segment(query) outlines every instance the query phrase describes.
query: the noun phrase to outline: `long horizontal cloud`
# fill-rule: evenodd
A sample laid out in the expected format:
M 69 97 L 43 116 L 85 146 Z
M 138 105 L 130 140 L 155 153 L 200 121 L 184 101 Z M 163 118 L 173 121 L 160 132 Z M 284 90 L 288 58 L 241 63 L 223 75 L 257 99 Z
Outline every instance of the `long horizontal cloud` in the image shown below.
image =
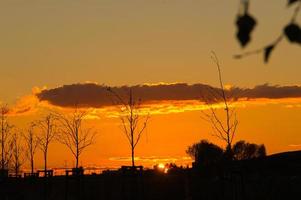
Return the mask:
M 197 100 L 209 102 L 217 102 L 221 100 L 219 95 L 220 93 L 220 89 L 204 84 L 194 84 L 190 85 L 185 83 L 176 83 L 172 84 L 142 85 L 131 86 L 111 87 L 110 90 L 117 94 L 125 101 L 128 97 L 128 92 L 131 88 L 134 97 L 141 99 L 145 103 L 163 101 L 192 100 Z M 108 86 L 91 83 L 84 83 L 82 84 L 78 84 L 66 85 L 51 89 L 45 89 L 38 93 L 36 95 L 40 101 L 46 101 L 53 105 L 63 107 L 72 107 L 76 105 L 80 107 L 88 107 L 99 108 L 113 105 L 115 97 L 108 90 Z M 266 84 L 263 85 L 260 85 L 253 88 L 245 88 L 233 87 L 227 90 L 226 91 L 227 95 L 235 100 L 244 98 L 245 99 L 249 99 L 266 98 L 270 99 L 291 98 L 296 98 L 301 97 L 301 86 L 273 86 Z

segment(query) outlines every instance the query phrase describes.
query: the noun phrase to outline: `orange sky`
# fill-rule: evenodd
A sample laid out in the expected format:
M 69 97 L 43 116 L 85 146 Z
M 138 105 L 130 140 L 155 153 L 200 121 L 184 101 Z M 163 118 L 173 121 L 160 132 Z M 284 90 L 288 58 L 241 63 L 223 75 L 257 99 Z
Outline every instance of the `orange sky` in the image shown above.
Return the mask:
M 204 107 L 197 101 L 183 101 L 181 102 L 166 102 L 163 104 L 153 104 L 150 112 L 151 117 L 145 133 L 136 150 L 137 164 L 141 164 L 145 166 L 150 167 L 158 163 L 175 162 L 180 165 L 190 164 L 191 161 L 185 153 L 186 147 L 202 139 L 207 139 L 223 147 L 224 143 L 212 135 L 213 132 L 210 125 L 202 119 L 203 115 L 201 111 Z M 237 109 L 239 124 L 235 141 L 242 139 L 259 144 L 264 143 L 269 154 L 284 151 L 296 150 L 301 149 L 301 138 L 299 134 L 301 129 L 300 121 L 301 107 L 301 98 L 285 98 L 276 100 L 264 99 L 241 101 L 233 104 Z M 95 145 L 89 147 L 83 155 L 80 163 L 86 166 L 111 167 L 116 167 L 129 163 L 130 148 L 122 129 L 120 121 L 114 108 L 89 109 L 91 114 L 84 122 L 85 126 L 93 126 L 98 133 L 97 139 Z M 49 162 L 51 167 L 62 167 L 66 166 L 71 167 L 74 163 L 70 153 L 66 147 L 56 142 L 51 145 L 49 155 Z M 29 113 L 10 117 L 11 122 L 21 127 L 26 127 L 28 123 L 46 113 L 45 109 L 51 106 L 46 103 L 39 103 L 34 110 Z M 42 167 L 42 158 L 39 152 L 37 158 L 38 167 Z M 162 107 L 166 108 L 162 112 L 156 112 Z M 56 109 L 52 105 L 50 109 Z
M 225 1 L 213 0 L 90 0 L 83 1 L 76 0 L 11 0 L 0 2 L 0 22 L 1 26 L 0 39 L 0 102 L 22 109 L 30 104 L 31 112 L 25 115 L 11 117 L 11 121 L 21 127 L 45 112 L 43 108 L 47 107 L 36 100 L 31 91 L 33 88 L 35 94 L 45 86 L 53 88 L 68 84 L 90 82 L 104 83 L 113 86 L 166 82 L 203 83 L 218 86 L 216 69 L 210 57 L 211 49 L 216 52 L 222 64 L 223 77 L 226 84 L 242 87 L 252 87 L 266 83 L 284 85 L 300 85 L 301 63 L 299 46 L 289 44 L 285 39 L 275 50 L 268 65 L 264 64 L 262 55 L 256 55 L 240 60 L 233 59 L 234 54 L 259 48 L 277 38 L 283 27 L 289 20 L 294 8 L 286 8 L 286 1 L 265 0 L 265 1 L 255 0 L 251 2 L 251 12 L 259 22 L 252 36 L 252 41 L 246 50 L 242 50 L 235 38 L 234 20 L 238 9 L 238 0 Z M 258 100 L 254 102 L 248 102 L 238 108 L 239 124 L 236 140 L 243 139 L 253 142 L 266 144 L 268 153 L 299 149 L 301 143 L 300 130 L 301 100 L 284 98 L 280 100 Z M 159 161 L 154 159 L 172 158 L 179 163 L 191 162 L 186 158 L 185 150 L 187 146 L 201 139 L 208 139 L 221 145 L 220 141 L 210 135 L 211 127 L 202 120 L 200 109 L 189 103 L 185 103 L 183 108 L 173 107 L 174 111 L 180 108 L 181 112 L 162 112 L 153 114 L 145 135 L 137 149 L 137 154 L 148 167 Z M 117 119 L 108 117 L 102 112 L 97 112 L 100 118 L 86 121 L 100 131 L 97 143 L 83 154 L 83 165 L 118 166 L 125 162 L 116 160 L 129 156 L 129 149 L 124 136 L 119 127 Z M 59 144 L 53 144 L 49 159 L 51 166 L 72 166 L 67 149 Z M 38 154 L 38 166 L 41 167 L 41 155 Z

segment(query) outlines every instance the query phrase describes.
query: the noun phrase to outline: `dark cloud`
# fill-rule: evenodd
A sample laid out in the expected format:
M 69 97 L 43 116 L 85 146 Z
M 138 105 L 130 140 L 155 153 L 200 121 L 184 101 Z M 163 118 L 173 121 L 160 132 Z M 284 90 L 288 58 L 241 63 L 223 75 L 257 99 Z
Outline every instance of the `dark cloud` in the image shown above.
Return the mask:
M 289 98 L 301 97 L 301 87 L 299 86 L 271 86 L 267 84 L 263 84 L 265 85 L 260 85 L 255 87 L 251 89 L 244 89 L 242 95 L 243 98 L 244 96 L 248 98 L 268 98 L 272 99 Z
M 130 89 L 132 90 L 134 97 L 141 99 L 142 102 L 177 100 L 197 100 L 210 102 L 219 101 L 220 90 L 205 84 L 195 84 L 191 85 L 184 83 L 176 83 L 174 84 L 142 85 L 130 86 L 113 87 L 109 88 L 125 100 L 128 99 L 128 93 Z M 76 105 L 80 107 L 93 107 L 97 108 L 112 105 L 115 99 L 111 92 L 108 91 L 108 87 L 104 85 L 100 85 L 92 83 L 86 83 L 84 84 L 78 84 L 66 85 L 57 88 L 44 90 L 37 94 L 40 101 L 47 101 L 54 105 L 64 107 L 72 107 Z M 249 99 L 264 98 L 276 99 L 283 98 L 301 97 L 301 87 L 297 86 L 271 86 L 266 84 L 264 85 L 260 85 L 253 88 L 242 88 L 234 87 L 227 91 L 227 95 L 234 99 L 245 98 Z

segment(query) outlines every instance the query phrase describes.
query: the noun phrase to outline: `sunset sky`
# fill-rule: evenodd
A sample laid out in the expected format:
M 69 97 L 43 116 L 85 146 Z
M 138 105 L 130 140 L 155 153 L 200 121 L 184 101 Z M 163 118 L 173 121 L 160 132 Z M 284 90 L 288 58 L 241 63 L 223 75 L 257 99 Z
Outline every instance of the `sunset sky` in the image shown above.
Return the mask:
M 29 122 L 43 116 L 49 108 L 65 111 L 72 101 L 83 103 L 92 113 L 90 119 L 85 120 L 85 124 L 94 127 L 99 132 L 96 143 L 83 154 L 82 164 L 88 166 L 94 165 L 104 167 L 119 166 L 127 162 L 130 152 L 126 139 L 122 132 L 119 119 L 113 116 L 114 108 L 106 104 L 105 95 L 95 98 L 96 93 L 102 84 L 113 87 L 143 85 L 147 85 L 148 89 L 142 88 L 138 97 L 147 100 L 145 107 L 151 116 L 146 132 L 137 148 L 138 163 L 151 166 L 160 162 L 175 162 L 179 164 L 192 163 L 185 153 L 187 146 L 202 139 L 207 139 L 222 146 L 223 142 L 212 136 L 211 126 L 203 120 L 201 110 L 205 109 L 199 100 L 198 89 L 194 84 L 205 84 L 218 87 L 218 78 L 216 68 L 210 57 L 212 50 L 216 52 L 221 63 L 224 82 L 230 87 L 249 88 L 247 99 L 236 102 L 239 125 L 235 141 L 242 139 L 252 142 L 265 144 L 269 154 L 284 151 L 301 149 L 301 86 L 300 77 L 301 71 L 300 46 L 290 44 L 285 38 L 274 51 L 268 64 L 264 64 L 262 54 L 255 55 L 239 60 L 233 59 L 233 55 L 265 46 L 278 37 L 292 15 L 293 8 L 287 8 L 287 1 L 281 0 L 251 1 L 250 13 L 258 20 L 258 24 L 252 36 L 252 42 L 243 51 L 235 38 L 236 27 L 234 23 L 238 8 L 239 0 L 222 1 L 217 0 L 33 0 L 0 0 L 0 75 L 0 102 L 9 104 L 16 113 L 11 116 L 9 121 L 24 129 Z M 50 148 L 49 162 L 52 167 L 72 166 L 73 162 L 67 149 L 60 144 L 54 143 Z M 37 157 L 38 167 L 42 166 L 40 152 Z M 183 83 L 186 87 L 180 90 L 177 83 Z M 77 83 L 73 89 L 62 87 Z M 163 92 L 159 86 L 170 86 Z M 88 91 L 86 85 L 96 86 Z M 47 95 L 50 90 L 55 96 Z M 177 91 L 175 97 L 172 91 Z M 149 96 L 149 91 L 154 92 Z

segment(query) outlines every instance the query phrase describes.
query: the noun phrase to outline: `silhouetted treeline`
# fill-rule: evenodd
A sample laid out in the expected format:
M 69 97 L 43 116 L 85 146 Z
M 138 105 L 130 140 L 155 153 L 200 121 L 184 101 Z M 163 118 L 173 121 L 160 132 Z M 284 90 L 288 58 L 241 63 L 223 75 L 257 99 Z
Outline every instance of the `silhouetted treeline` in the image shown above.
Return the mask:
M 210 167 L 214 165 L 222 165 L 226 162 L 237 160 L 248 160 L 258 158 L 262 158 L 266 156 L 266 150 L 264 144 L 260 145 L 246 142 L 242 140 L 235 143 L 231 149 L 225 149 L 225 150 L 218 146 L 206 140 L 201 140 L 201 141 L 192 145 L 187 148 L 186 153 L 191 156 L 195 160 L 194 165 L 196 167 Z
M 60 176 L 45 178 L 10 178 L 0 181 L 0 199 L 11 200 L 83 200 L 87 199 L 92 200 L 164 200 L 168 199 L 179 200 L 213 200 L 254 199 L 258 200 L 275 199 L 296 199 L 300 198 L 301 176 L 300 168 L 301 164 L 301 152 L 289 152 L 265 157 L 246 160 L 236 160 L 226 164 L 216 170 L 215 172 L 208 175 L 208 171 L 196 169 L 174 167 L 167 173 L 154 170 L 132 170 L 127 168 L 116 171 L 108 171 L 100 175 Z

